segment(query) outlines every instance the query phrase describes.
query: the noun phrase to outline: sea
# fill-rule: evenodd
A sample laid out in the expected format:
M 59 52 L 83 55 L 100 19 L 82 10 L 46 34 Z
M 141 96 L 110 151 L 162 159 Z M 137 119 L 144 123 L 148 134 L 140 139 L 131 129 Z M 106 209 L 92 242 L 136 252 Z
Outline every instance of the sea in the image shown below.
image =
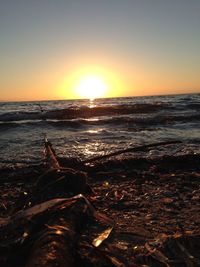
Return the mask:
M 68 100 L 46 101 L 20 102 L 0 102 L 0 165 L 5 164 L 38 164 L 44 160 L 44 139 L 46 136 L 52 144 L 56 152 L 59 157 L 68 158 L 74 157 L 80 160 L 84 160 L 92 158 L 99 155 L 104 155 L 119 150 L 142 145 L 166 141 L 181 141 L 182 143 L 162 147 L 162 146 L 155 147 L 147 151 L 130 153 L 128 156 L 134 157 L 157 157 L 165 155 L 173 155 L 196 154 L 200 153 L 200 94 L 185 94 L 183 95 L 149 96 L 141 97 L 112 98 L 89 100 Z

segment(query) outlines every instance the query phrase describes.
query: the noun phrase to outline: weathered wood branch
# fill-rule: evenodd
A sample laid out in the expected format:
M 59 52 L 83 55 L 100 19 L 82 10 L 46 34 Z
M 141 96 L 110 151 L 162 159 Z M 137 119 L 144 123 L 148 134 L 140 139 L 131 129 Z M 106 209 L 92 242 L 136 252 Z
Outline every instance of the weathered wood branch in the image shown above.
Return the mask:
M 100 156 L 99 156 L 89 159 L 82 161 L 82 163 L 87 164 L 85 163 L 90 163 L 95 161 L 100 160 L 114 156 L 115 156 L 126 153 L 131 152 L 143 151 L 149 148 L 151 148 L 161 146 L 169 145 L 174 144 L 178 144 L 183 142 L 179 141 L 176 141 L 176 140 L 174 141 L 170 141 L 154 143 L 140 146 L 127 148 L 128 149 L 118 150 L 116 151 L 111 153 Z

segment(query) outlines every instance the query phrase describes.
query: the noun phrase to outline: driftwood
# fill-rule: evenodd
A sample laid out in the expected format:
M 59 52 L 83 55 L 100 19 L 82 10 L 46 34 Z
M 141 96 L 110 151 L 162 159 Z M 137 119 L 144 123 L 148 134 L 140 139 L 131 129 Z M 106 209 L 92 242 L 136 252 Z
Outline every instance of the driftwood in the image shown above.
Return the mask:
M 96 212 L 88 200 L 84 196 L 80 194 L 72 198 L 60 200 L 60 203 L 55 200 L 55 206 L 53 208 L 56 214 L 58 209 L 60 211 L 55 218 L 55 217 L 49 221 L 44 223 L 47 225 L 46 229 L 39 234 L 39 238 L 35 241 L 31 250 L 28 262 L 26 267 L 51 267 L 55 266 L 64 267 L 70 267 L 79 265 L 77 261 L 76 245 L 82 225 L 84 225 L 84 221 L 85 217 L 83 215 L 85 212 L 85 204 L 92 216 L 96 216 L 95 214 Z M 43 208 L 49 209 L 49 205 L 52 204 L 53 200 L 49 202 L 43 203 L 44 207 Z M 37 206 L 35 212 L 41 211 L 41 207 Z M 29 211 L 28 213 L 33 213 Z M 65 207 L 67 208 L 65 211 Z
M 18 244 L 18 251 L 21 251 L 20 246 L 23 245 L 27 248 L 25 253 L 28 259 L 26 267 L 34 267 L 39 266 L 44 267 L 55 266 L 64 267 L 79 266 L 74 264 L 77 260 L 75 255 L 77 255 L 76 251 L 77 241 L 79 240 L 81 233 L 90 220 L 94 224 L 100 224 L 105 229 L 101 230 L 97 227 L 95 229 L 95 237 L 90 241 L 93 246 L 98 247 L 102 242 L 108 238 L 114 226 L 114 222 L 102 213 L 97 212 L 88 199 L 80 194 L 71 198 L 53 199 L 19 212 L 12 216 L 6 219 L 1 221 L 0 230 L 2 237 L 0 248 L 6 248 L 12 256 L 12 253 L 15 245 Z M 8 238 L 3 233 L 12 231 L 15 232 L 16 237 Z M 12 261 L 10 265 L 14 265 Z
M 64 220 L 57 221 L 42 233 L 39 238 L 35 241 L 30 254 L 28 262 L 26 267 L 51 267 L 55 266 L 64 267 L 70 267 L 74 266 L 75 257 L 73 252 L 74 250 L 77 232 L 76 222 L 79 218 L 75 221 L 69 217 Z
M 88 187 L 87 182 L 87 173 L 77 170 L 70 168 L 66 168 L 61 166 L 57 158 L 55 151 L 52 146 L 52 145 L 45 136 L 44 143 L 45 151 L 45 163 L 47 168 L 48 168 L 46 172 L 39 176 L 34 186 L 34 190 L 36 194 L 40 193 L 44 194 L 46 192 L 52 198 L 57 197 L 53 195 L 56 193 L 60 193 L 61 196 L 64 192 L 65 197 L 67 195 L 77 195 L 75 194 L 85 193 Z
M 51 141 L 50 143 L 46 137 L 44 139 L 45 155 L 45 159 L 46 163 L 50 169 L 57 169 L 57 170 L 61 169 L 61 167 L 58 161 L 56 156 L 55 151 L 52 146 Z
M 168 228 L 172 229 L 165 220 L 170 218 L 179 207 L 184 204 L 195 209 L 187 203 L 191 202 L 195 207 L 199 198 L 199 174 L 193 175 L 191 179 L 185 174 L 181 176 L 171 171 L 170 166 L 178 162 L 186 166 L 189 158 L 181 158 L 176 162 L 174 158 L 170 160 L 163 158 L 167 162 L 162 163 L 169 173 L 165 174 L 163 168 L 160 174 L 153 173 L 158 166 L 158 160 L 154 166 L 151 161 L 144 171 L 144 167 L 138 164 L 139 168 L 143 171 L 141 180 L 141 172 L 127 173 L 131 179 L 127 181 L 120 178 L 120 183 L 112 183 L 111 179 L 104 184 L 97 182 L 95 190 L 100 194 L 87 198 L 81 194 L 74 196 L 76 190 L 83 192 L 85 187 L 86 178 L 84 173 L 68 168 L 62 168 L 52 147 L 46 139 L 47 172 L 41 175 L 35 184 L 35 190 L 31 192 L 34 201 L 18 212 L 5 218 L 0 218 L 0 265 L 4 267 L 13 266 L 40 267 L 49 267 L 102 266 L 128 267 L 151 266 L 158 267 L 162 266 L 169 267 L 181 266 L 190 267 L 200 266 L 199 255 L 199 235 L 193 234 L 193 225 L 189 231 L 183 231 L 179 234 L 160 234 Z M 119 151 L 104 156 L 102 158 L 128 152 L 144 150 L 153 147 L 181 143 L 177 141 L 157 143 Z M 118 224 L 114 232 L 113 229 L 115 225 L 113 221 L 103 214 L 97 211 L 89 201 L 95 201 L 95 205 L 99 205 L 101 211 L 110 213 Z M 199 165 L 199 157 L 193 155 L 191 159 L 192 163 L 196 162 L 194 166 L 189 164 L 189 168 Z M 13 254 L 17 255 L 16 259 L 25 258 L 23 263 L 13 260 L 7 262 L 8 258 L 13 258 Z M 112 175 L 105 172 L 103 175 L 108 179 Z M 122 216 L 122 210 L 127 210 L 126 217 Z M 70 190 L 72 191 L 72 197 L 67 197 Z M 162 214 L 161 219 L 157 218 L 158 213 Z M 137 226 L 144 223 L 144 224 L 137 231 Z M 97 157 L 90 160 L 97 160 L 102 157 Z M 113 173 L 113 165 L 109 167 Z M 150 228 L 155 234 L 149 233 Z M 197 218 L 198 212 L 193 219 Z M 98 179 L 96 173 L 94 178 Z M 179 195 L 184 198 L 180 200 Z M 56 197 L 53 191 L 57 192 Z M 107 240 L 111 233 L 111 238 Z
M 72 192 L 74 194 L 85 193 L 87 182 L 87 174 L 84 172 L 68 168 L 63 168 L 60 170 L 56 170 L 54 169 L 47 172 L 41 175 L 38 179 L 35 185 L 38 193 L 40 192 L 44 192 L 49 189 L 53 191 L 57 191 L 61 193 L 63 192 L 66 193 Z
M 89 163 L 99 160 L 100 160 L 114 156 L 115 156 L 126 153 L 132 152 L 143 151 L 150 148 L 155 147 L 168 145 L 175 144 L 179 144 L 183 142 L 179 141 L 176 141 L 177 140 L 173 141 L 161 142 L 149 144 L 135 147 L 131 147 L 126 149 L 120 150 L 104 155 L 95 157 L 90 159 L 87 159 L 81 162 L 84 164 Z

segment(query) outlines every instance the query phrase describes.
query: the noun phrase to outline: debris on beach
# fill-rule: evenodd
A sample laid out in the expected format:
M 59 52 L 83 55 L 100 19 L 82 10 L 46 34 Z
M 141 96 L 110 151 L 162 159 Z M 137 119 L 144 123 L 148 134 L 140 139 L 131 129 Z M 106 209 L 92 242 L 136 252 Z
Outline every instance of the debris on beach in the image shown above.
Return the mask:
M 178 156 L 168 156 L 156 158 L 142 158 L 119 156 L 100 159 L 84 164 L 80 162 L 68 164 L 57 157 L 50 143 L 46 139 L 45 144 L 46 159 L 45 164 L 32 167 L 22 167 L 18 166 L 14 169 L 6 168 L 0 170 L 1 183 L 0 230 L 0 266 L 5 267 L 65 266 L 100 267 L 193 267 L 200 266 L 200 160 L 200 154 L 190 154 Z

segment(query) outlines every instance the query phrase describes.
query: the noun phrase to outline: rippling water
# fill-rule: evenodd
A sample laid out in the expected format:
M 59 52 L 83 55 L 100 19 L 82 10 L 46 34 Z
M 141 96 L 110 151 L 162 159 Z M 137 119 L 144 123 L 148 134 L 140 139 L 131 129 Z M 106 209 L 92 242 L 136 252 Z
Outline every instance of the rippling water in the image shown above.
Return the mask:
M 147 156 L 155 156 L 164 154 L 193 153 L 199 153 L 200 135 L 200 94 L 192 94 L 188 95 L 139 97 L 99 99 L 92 101 L 85 100 L 63 101 L 18 102 L 0 102 L 0 163 L 5 162 L 24 162 L 31 163 L 42 159 L 43 155 L 43 138 L 45 133 L 52 143 L 58 155 L 62 157 L 71 157 L 86 158 L 133 146 L 176 139 L 184 142 L 184 144 L 170 147 L 151 150 L 144 155 Z

